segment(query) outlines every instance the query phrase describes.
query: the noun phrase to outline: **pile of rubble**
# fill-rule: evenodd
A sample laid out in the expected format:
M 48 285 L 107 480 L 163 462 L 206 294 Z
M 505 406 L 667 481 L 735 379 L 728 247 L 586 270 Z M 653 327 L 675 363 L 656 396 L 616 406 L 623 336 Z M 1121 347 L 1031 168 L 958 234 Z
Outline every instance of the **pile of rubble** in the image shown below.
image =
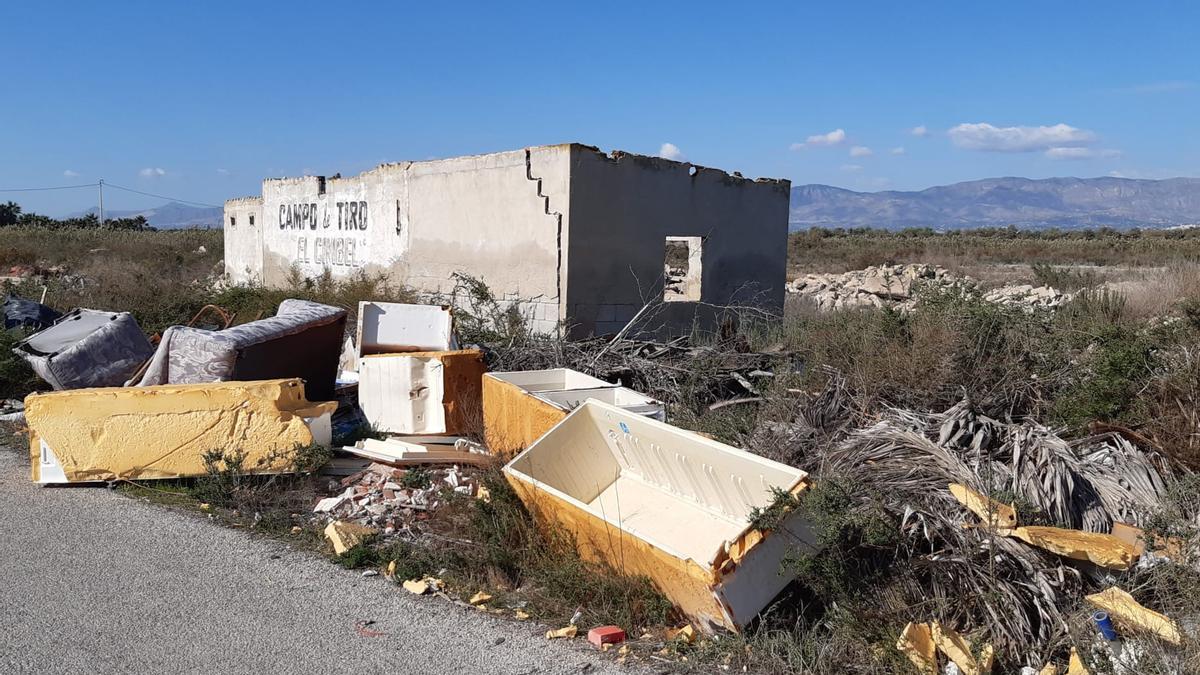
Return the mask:
M 912 308 L 918 290 L 921 286 L 977 288 L 978 282 L 967 277 L 955 276 L 943 267 L 925 264 L 900 264 L 875 266 L 843 273 L 808 274 L 791 281 L 787 286 L 787 291 L 810 298 L 822 312 L 863 307 L 888 307 L 904 311 Z M 991 302 L 1028 308 L 1055 308 L 1072 298 L 1071 294 L 1061 292 L 1049 286 L 1036 287 L 1027 284 L 1000 287 L 983 293 L 984 299 Z
M 999 304 L 1020 306 L 1028 309 L 1045 308 L 1054 309 L 1073 298 L 1073 294 L 1059 291 L 1053 287 L 1047 286 L 1036 287 L 1028 284 L 999 287 L 986 292 L 983 297 L 987 301 Z
M 329 520 L 349 521 L 372 528 L 386 536 L 405 530 L 412 521 L 422 519 L 443 504 L 443 492 L 450 491 L 467 496 L 483 498 L 488 494 L 478 479 L 478 469 L 454 465 L 403 469 L 374 461 L 366 468 L 340 480 L 330 482 L 330 491 L 340 491 L 336 495 L 320 500 L 312 510 L 320 517 Z

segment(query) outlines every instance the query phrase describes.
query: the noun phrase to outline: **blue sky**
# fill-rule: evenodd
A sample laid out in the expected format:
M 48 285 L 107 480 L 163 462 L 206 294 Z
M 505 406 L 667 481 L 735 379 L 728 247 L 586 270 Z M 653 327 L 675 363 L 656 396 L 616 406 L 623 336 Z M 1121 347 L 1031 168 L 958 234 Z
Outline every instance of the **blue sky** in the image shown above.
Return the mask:
M 258 192 L 263 176 L 359 172 L 381 162 L 468 154 L 571 141 L 642 153 L 670 155 L 752 176 L 782 177 L 864 190 L 909 189 L 1000 175 L 1161 177 L 1200 174 L 1200 4 L 1180 2 L 836 3 L 490 3 L 218 2 L 6 2 L 0 10 L 6 100 L 0 107 L 0 189 L 106 182 L 207 203 Z M 0 194 L 32 210 L 59 215 L 94 205 L 94 190 Z M 109 208 L 142 208 L 163 200 L 106 190 Z

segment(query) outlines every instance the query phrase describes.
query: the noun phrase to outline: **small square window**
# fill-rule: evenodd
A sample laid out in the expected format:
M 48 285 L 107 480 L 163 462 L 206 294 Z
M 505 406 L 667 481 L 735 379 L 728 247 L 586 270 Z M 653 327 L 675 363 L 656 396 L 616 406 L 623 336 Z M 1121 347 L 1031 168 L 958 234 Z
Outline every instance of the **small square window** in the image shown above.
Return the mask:
M 664 302 L 695 302 L 701 300 L 703 237 L 668 236 L 665 241 L 664 264 Z
M 250 226 L 254 226 L 255 224 L 255 216 L 252 214 L 248 216 Z
M 236 217 L 231 215 L 230 220 L 230 226 L 235 228 L 236 224 Z

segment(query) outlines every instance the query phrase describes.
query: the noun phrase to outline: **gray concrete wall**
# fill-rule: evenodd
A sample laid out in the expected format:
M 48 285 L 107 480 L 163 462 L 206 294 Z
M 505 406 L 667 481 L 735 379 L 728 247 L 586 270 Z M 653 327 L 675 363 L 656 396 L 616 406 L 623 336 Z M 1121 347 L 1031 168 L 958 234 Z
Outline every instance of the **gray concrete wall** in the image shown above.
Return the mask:
M 644 325 L 660 335 L 715 329 L 717 311 L 712 306 L 751 305 L 782 314 L 786 276 L 787 226 L 790 183 L 785 180 L 749 180 L 717 170 L 659 158 L 617 153 L 607 155 L 585 146 L 572 146 L 571 161 L 570 233 L 567 260 L 567 319 L 574 337 L 619 331 L 649 299 L 662 299 L 666 237 L 703 237 L 700 302 L 665 302 Z

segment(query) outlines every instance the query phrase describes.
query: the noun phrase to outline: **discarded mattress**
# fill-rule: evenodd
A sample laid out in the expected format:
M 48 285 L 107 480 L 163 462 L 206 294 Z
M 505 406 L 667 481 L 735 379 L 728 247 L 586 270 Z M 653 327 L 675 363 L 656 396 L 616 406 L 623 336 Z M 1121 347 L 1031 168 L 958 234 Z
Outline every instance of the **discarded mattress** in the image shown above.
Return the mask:
M 205 476 L 204 454 L 214 449 L 246 453 L 243 469 L 248 473 L 278 473 L 291 469 L 295 447 L 330 444 L 330 415 L 336 407 L 335 402 L 313 403 L 305 399 L 303 382 L 297 379 L 249 382 L 229 382 L 187 385 L 166 385 L 141 388 L 99 388 L 29 395 L 25 402 L 34 482 L 61 483 Z
M 53 325 L 30 336 L 16 345 L 13 351 L 27 361 L 38 375 L 56 390 L 119 386 L 139 369 L 153 353 L 154 349 L 130 313 L 107 312 L 88 309 L 77 309 L 68 313 Z
M 191 384 L 234 380 L 249 381 L 282 378 L 300 378 L 304 380 L 308 398 L 315 400 L 333 400 L 347 312 L 343 309 L 303 300 L 287 299 L 280 304 L 276 316 L 216 331 L 176 326 L 167 329 L 145 373 L 130 385 Z
M 774 487 L 795 494 L 805 487 L 806 473 L 649 418 L 592 399 L 579 406 L 559 424 L 505 466 L 504 473 L 525 504 L 544 526 L 560 526 L 573 536 L 582 556 L 634 575 L 644 575 L 701 628 L 739 630 L 765 607 L 793 577 L 781 572 L 781 560 L 791 551 L 805 553 L 816 551 L 816 535 L 797 510 L 787 512 L 771 531 L 756 530 L 749 521 L 752 510 L 772 505 Z
M 485 443 L 492 453 L 504 457 L 511 457 L 531 444 L 564 418 L 569 411 L 588 398 L 599 398 L 611 404 L 619 404 L 617 399 L 628 400 L 641 395 L 627 389 L 628 394 L 609 394 L 604 390 L 616 390 L 618 386 L 574 370 L 560 368 L 543 370 L 498 372 L 488 373 L 483 378 L 482 393 Z M 572 392 L 587 392 L 586 396 L 578 396 Z M 646 401 L 662 406 L 646 396 Z M 661 412 L 655 416 L 662 419 Z
M 451 311 L 445 306 L 361 301 L 359 305 L 357 331 L 358 356 L 412 352 L 447 351 L 456 349 Z
M 14 296 L 5 296 L 2 309 L 3 317 L 3 330 L 22 328 L 30 330 L 41 330 L 49 326 L 61 317 L 60 313 L 47 306 L 31 300 L 24 299 Z
M 481 351 L 477 349 L 370 355 L 359 360 L 358 402 L 368 423 L 376 431 L 400 434 L 462 434 L 477 430 L 480 419 L 482 377 L 485 370 Z

